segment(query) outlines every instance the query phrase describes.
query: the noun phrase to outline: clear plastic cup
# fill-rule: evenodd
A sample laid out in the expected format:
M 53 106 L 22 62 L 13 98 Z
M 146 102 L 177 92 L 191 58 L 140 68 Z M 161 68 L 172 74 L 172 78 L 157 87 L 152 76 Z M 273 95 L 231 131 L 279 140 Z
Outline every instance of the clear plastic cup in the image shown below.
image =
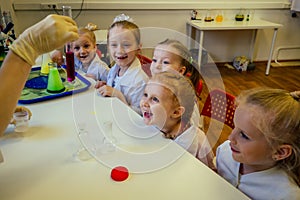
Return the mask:
M 14 131 L 17 132 L 24 132 L 28 130 L 29 126 L 29 116 L 28 112 L 24 111 L 19 111 L 21 112 L 15 112 L 13 115 L 15 122 L 15 127 Z

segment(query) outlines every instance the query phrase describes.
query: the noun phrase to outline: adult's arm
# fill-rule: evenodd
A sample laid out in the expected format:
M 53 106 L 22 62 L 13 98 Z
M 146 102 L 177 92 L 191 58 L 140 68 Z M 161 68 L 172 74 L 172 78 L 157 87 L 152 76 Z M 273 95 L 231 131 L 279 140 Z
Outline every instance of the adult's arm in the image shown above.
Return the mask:
M 29 74 L 31 70 L 31 65 L 26 62 L 12 51 L 9 51 L 0 69 L 0 81 L 1 79 L 0 88 L 0 114 L 1 118 L 0 123 L 0 136 L 3 133 L 10 121 L 22 90 Z
M 0 72 L 0 136 L 1 136 L 9 123 L 26 80 L 30 72 L 32 64 L 34 65 L 36 58 L 41 54 L 49 52 L 62 46 L 67 42 L 74 40 L 78 38 L 78 28 L 75 22 L 69 17 L 57 15 L 49 15 L 41 21 L 25 30 L 9 47 L 10 49 L 1 67 Z

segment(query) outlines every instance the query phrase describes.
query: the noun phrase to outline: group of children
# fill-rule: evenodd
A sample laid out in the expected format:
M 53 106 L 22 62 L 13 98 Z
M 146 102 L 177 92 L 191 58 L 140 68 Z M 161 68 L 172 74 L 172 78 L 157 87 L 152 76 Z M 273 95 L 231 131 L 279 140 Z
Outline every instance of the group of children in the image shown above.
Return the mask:
M 152 62 L 150 67 L 152 76 L 148 77 L 142 69 L 141 64 L 137 56 L 141 49 L 141 41 L 139 27 L 130 20 L 118 17 L 108 29 L 107 44 L 109 52 L 114 64 L 111 68 L 101 61 L 96 52 L 96 41 L 93 32 L 86 29 L 79 29 L 80 38 L 71 44 L 77 59 L 77 66 L 89 76 L 97 80 L 95 87 L 98 92 L 103 96 L 117 97 L 142 116 L 146 124 L 155 126 L 163 133 L 165 137 L 173 140 L 212 169 L 216 171 L 229 182 L 253 199 L 300 199 L 300 92 L 289 93 L 285 90 L 273 89 L 250 90 L 241 94 L 237 99 L 237 105 L 234 119 L 235 127 L 227 141 L 218 147 L 216 154 L 216 166 L 212 163 L 214 156 L 211 147 L 203 131 L 199 129 L 199 110 L 197 106 L 197 100 L 194 89 L 200 79 L 200 75 L 188 49 L 178 41 L 167 39 L 157 45 L 154 50 Z

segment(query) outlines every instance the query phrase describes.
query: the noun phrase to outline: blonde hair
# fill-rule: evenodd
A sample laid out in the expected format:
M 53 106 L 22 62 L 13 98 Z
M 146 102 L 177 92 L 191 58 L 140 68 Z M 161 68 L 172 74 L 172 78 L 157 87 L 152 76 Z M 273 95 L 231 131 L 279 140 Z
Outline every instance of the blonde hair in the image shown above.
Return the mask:
M 189 79 L 186 78 L 182 75 L 178 73 L 174 73 L 166 71 L 165 72 L 161 72 L 154 75 L 150 80 L 150 81 L 155 82 L 162 84 L 162 86 L 169 90 L 173 93 L 175 100 L 176 104 L 178 102 L 181 107 L 182 105 L 185 109 L 185 112 L 183 113 L 182 118 L 181 120 L 186 123 L 188 123 L 192 115 L 193 110 L 194 108 L 194 104 L 196 99 L 195 92 L 193 88 L 193 86 Z
M 96 37 L 93 31 L 86 28 L 79 28 L 78 32 L 79 36 L 81 36 L 86 34 L 93 44 L 96 44 Z
M 257 106 L 261 109 L 259 111 L 261 117 L 257 120 L 257 114 L 255 119 L 253 119 L 258 129 L 264 134 L 267 141 L 274 150 L 280 145 L 287 144 L 292 146 L 292 154 L 288 157 L 282 160 L 277 161 L 277 165 L 293 178 L 299 187 L 300 184 L 300 100 L 298 96 L 285 90 L 279 89 L 261 88 L 259 89 L 251 89 L 243 92 L 236 98 L 237 104 L 245 104 Z
M 182 61 L 181 60 L 181 65 L 186 67 L 186 70 L 184 74 L 182 74 L 186 76 L 190 79 L 196 89 L 196 87 L 200 79 L 200 74 L 198 70 L 199 69 L 198 64 L 194 61 L 190 52 L 187 47 L 183 45 L 180 41 L 172 39 L 167 39 L 157 44 L 160 45 L 166 45 L 171 47 L 175 49 L 179 52 L 179 56 L 181 57 Z
M 109 33 L 112 28 L 116 27 L 120 27 L 124 29 L 128 29 L 128 30 L 132 31 L 135 37 L 137 44 L 140 44 L 141 37 L 140 34 L 140 30 L 138 26 L 134 23 L 126 20 L 121 20 L 123 21 L 116 21 L 112 24 L 111 25 L 108 30 L 107 39 L 108 43 L 109 41 Z

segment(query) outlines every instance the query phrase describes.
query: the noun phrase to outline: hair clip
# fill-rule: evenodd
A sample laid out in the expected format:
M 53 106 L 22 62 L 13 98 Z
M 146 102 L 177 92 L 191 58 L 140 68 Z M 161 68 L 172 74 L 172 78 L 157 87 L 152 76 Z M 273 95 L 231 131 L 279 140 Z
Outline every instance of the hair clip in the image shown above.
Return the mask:
M 189 63 L 192 64 L 193 64 L 193 60 L 194 61 L 192 56 L 190 56 L 189 59 Z
M 300 98 L 300 91 L 293 91 L 295 92 L 290 92 L 290 94 L 295 100 L 299 100 Z
M 128 21 L 133 23 L 133 19 L 127 15 L 123 14 L 119 14 L 121 15 L 116 16 L 113 21 L 113 23 L 123 21 Z
M 94 31 L 98 29 L 97 25 L 92 23 L 88 23 L 85 27 L 87 29 L 91 31 Z

